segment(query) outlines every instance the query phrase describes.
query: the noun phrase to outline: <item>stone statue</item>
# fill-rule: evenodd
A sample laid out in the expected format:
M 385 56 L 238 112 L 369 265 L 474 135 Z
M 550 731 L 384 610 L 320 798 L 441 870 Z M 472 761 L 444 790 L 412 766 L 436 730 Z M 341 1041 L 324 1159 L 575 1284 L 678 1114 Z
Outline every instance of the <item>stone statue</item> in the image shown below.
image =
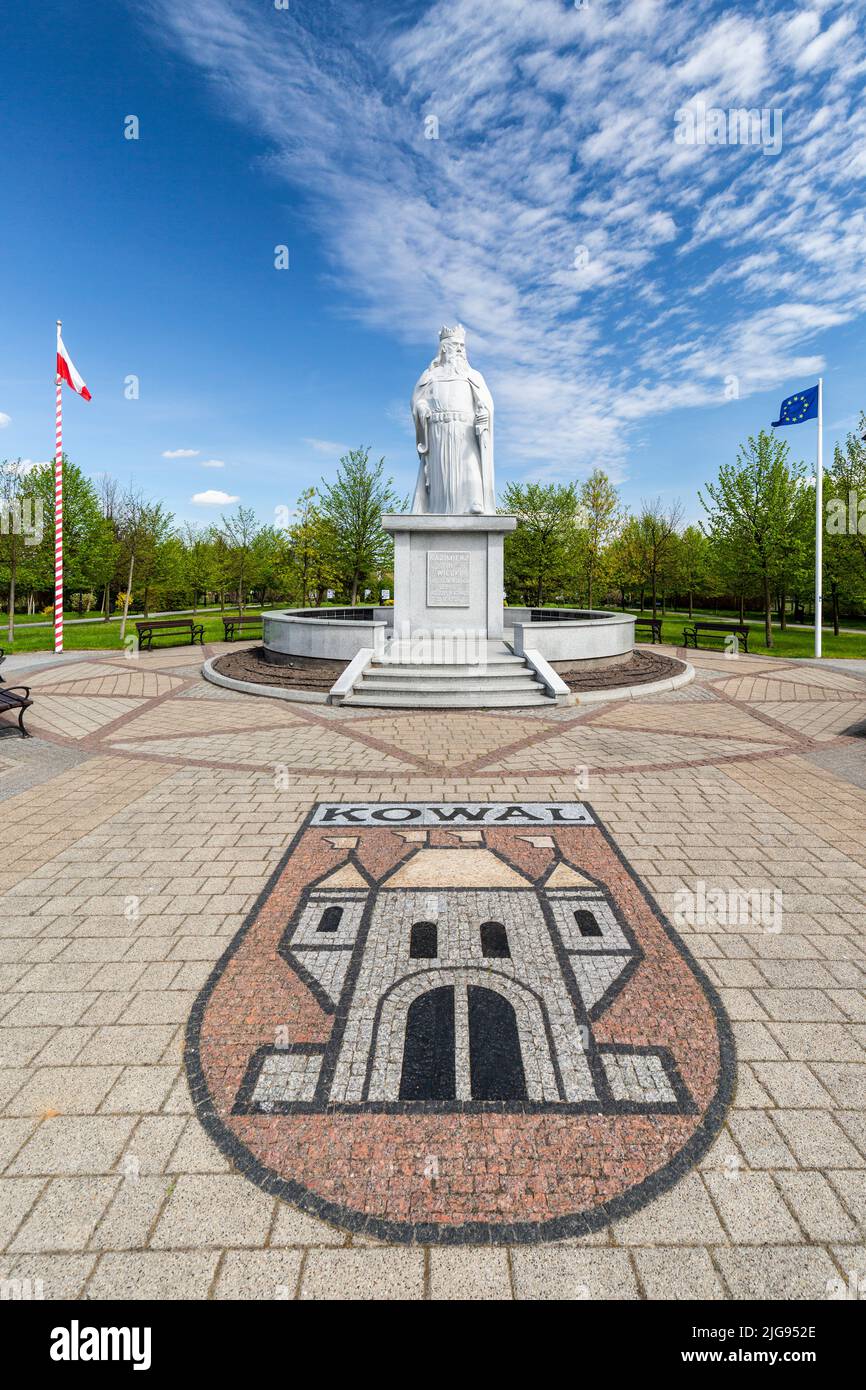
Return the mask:
M 482 375 L 470 367 L 466 354 L 464 328 L 459 325 L 440 329 L 440 352 L 420 377 L 413 392 L 411 404 L 421 465 L 412 508 L 413 513 L 456 515 L 493 515 L 496 509 L 493 476 L 493 400 Z

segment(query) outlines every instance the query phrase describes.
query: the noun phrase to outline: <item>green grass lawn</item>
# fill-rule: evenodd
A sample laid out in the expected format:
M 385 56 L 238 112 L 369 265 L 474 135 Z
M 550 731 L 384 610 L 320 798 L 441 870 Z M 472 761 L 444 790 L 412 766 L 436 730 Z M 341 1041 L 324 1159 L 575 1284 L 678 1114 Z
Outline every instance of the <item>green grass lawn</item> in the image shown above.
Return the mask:
M 810 658 L 814 650 L 814 635 L 811 629 L 789 629 L 783 633 L 774 625 L 774 645 L 770 651 L 764 646 L 764 622 L 747 620 L 750 631 L 749 654 Z M 66 650 L 122 650 L 119 621 L 106 623 L 99 617 L 90 622 L 65 628 L 64 645 Z M 8 642 L 4 628 L 0 630 L 0 647 L 8 653 L 47 651 L 53 650 L 53 627 L 17 627 L 14 642 Z M 823 656 L 866 659 L 866 633 L 844 633 L 836 637 L 825 627 L 823 634 Z M 668 613 L 663 620 L 662 633 L 664 642 L 681 647 L 683 639 L 683 628 L 688 622 L 687 615 Z M 195 621 L 203 622 L 205 641 L 223 641 L 223 627 L 220 615 L 212 613 L 198 613 Z M 164 635 L 155 639 L 155 647 L 181 646 L 176 636 Z M 724 651 L 723 640 L 714 638 L 711 645 L 704 635 L 701 649 Z M 135 635 L 134 619 L 129 619 L 126 635 Z M 638 634 L 640 644 L 650 641 L 648 635 Z M 248 638 L 257 634 L 246 633 Z
M 122 650 L 119 621 L 107 623 L 98 618 L 91 623 L 66 626 L 64 632 L 64 647 L 65 651 L 90 650 Z M 7 654 L 24 652 L 51 651 L 54 645 L 53 626 L 28 628 L 17 626 L 14 642 L 8 642 L 5 627 L 0 628 L 0 646 Z M 220 615 L 199 613 L 193 621 L 203 623 L 205 641 L 222 641 L 225 635 Z M 180 633 L 155 636 L 154 648 L 181 646 Z M 136 635 L 135 620 L 129 619 L 127 625 L 127 637 Z M 258 634 L 254 631 L 245 633 L 247 638 L 254 637 Z M 178 615 L 193 618 L 192 614 Z M 256 609 L 244 611 L 254 614 Z
M 721 609 L 713 610 L 695 605 L 693 609 L 693 617 L 698 620 L 719 621 L 739 621 L 739 615 L 735 609 Z M 866 618 L 842 617 L 839 626 L 844 629 L 854 629 L 866 632 Z M 668 606 L 666 617 L 674 619 L 682 619 L 684 625 L 688 620 L 688 610 Z M 746 623 L 750 626 L 759 626 L 763 631 L 763 615 L 747 610 Z M 652 611 L 648 608 L 644 608 L 642 615 L 636 607 L 627 607 L 625 611 L 638 616 L 648 617 Z M 825 604 L 823 630 L 827 634 L 829 606 Z M 789 614 L 788 621 L 789 625 L 794 625 L 794 619 Z M 806 626 L 813 626 L 807 618 Z M 778 626 L 774 622 L 774 632 Z
M 777 625 L 773 625 L 773 647 L 769 650 L 764 644 L 764 623 L 747 620 L 746 625 L 749 630 L 749 654 L 768 655 L 783 657 L 807 658 L 814 656 L 814 633 L 813 629 L 789 628 L 783 633 Z M 834 635 L 832 631 L 825 628 L 822 633 L 822 655 L 831 658 L 866 658 L 866 632 Z M 683 627 L 689 624 L 688 616 L 667 614 L 662 623 L 662 636 L 664 642 L 679 646 L 683 644 Z M 699 634 L 700 650 L 711 649 L 724 652 L 724 636 Z M 649 634 L 638 633 L 639 643 L 649 642 Z M 724 618 L 706 615 L 706 620 L 728 621 Z M 698 621 L 702 616 L 695 612 L 695 617 Z

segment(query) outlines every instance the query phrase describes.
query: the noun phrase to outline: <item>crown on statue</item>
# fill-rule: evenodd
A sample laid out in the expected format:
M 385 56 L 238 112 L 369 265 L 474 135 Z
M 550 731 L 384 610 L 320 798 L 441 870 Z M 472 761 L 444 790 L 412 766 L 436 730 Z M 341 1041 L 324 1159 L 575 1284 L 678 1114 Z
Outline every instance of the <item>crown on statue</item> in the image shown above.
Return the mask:
M 439 339 L 440 343 L 446 341 L 454 341 L 465 345 L 465 329 L 460 323 L 455 326 L 451 327 L 444 325 L 440 328 L 439 335 Z

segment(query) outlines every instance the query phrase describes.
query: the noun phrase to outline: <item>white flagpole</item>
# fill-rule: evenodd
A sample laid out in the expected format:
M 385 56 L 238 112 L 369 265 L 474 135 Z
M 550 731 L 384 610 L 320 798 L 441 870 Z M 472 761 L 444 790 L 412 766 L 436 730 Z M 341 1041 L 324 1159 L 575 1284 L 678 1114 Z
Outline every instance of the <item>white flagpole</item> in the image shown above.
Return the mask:
M 55 377 L 56 391 L 55 444 L 55 586 L 54 609 L 54 650 L 59 653 L 63 651 L 63 481 L 62 458 L 62 382 L 60 376 L 57 372 Z M 59 353 L 61 327 L 61 321 L 57 320 L 57 349 Z
M 819 378 L 818 393 L 816 480 L 816 531 L 815 554 L 815 625 L 814 652 L 815 658 L 820 658 L 822 653 L 823 587 L 822 545 L 823 535 L 823 378 Z

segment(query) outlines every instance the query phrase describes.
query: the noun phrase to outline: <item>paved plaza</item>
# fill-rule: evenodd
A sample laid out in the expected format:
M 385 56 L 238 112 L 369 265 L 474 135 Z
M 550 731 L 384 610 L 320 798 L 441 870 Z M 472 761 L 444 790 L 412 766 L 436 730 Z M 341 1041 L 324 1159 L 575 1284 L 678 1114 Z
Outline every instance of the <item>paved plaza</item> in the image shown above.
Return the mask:
M 346 709 L 247 696 L 203 681 L 200 650 L 169 648 L 145 655 L 16 660 L 6 682 L 32 685 L 31 741 L 0 737 L 0 794 L 4 841 L 0 888 L 0 1278 L 40 1282 L 45 1298 L 827 1299 L 866 1287 L 866 1002 L 866 676 L 860 667 L 690 652 L 697 678 L 679 691 L 616 701 L 505 712 Z M 506 921 L 510 947 L 489 935 L 483 955 L 508 974 L 520 1030 L 522 980 L 567 1011 L 568 1001 L 534 937 L 538 894 L 555 917 L 565 899 L 601 924 L 564 948 L 604 1065 L 590 1076 L 551 1006 L 551 1052 L 512 1048 L 509 1086 L 478 1106 L 459 1030 L 492 1004 L 481 971 L 429 1025 L 452 1030 L 453 1080 L 412 1129 L 412 1104 L 442 1080 L 414 1074 L 406 1057 L 360 1053 L 370 1018 L 340 1005 L 354 904 L 372 923 L 356 998 L 392 997 L 394 922 L 428 916 L 458 942 L 474 912 Z M 513 821 L 508 829 L 366 827 L 375 804 L 588 805 L 594 822 L 579 831 Z M 302 938 L 310 906 L 345 914 L 329 948 Z M 345 1026 L 325 1092 L 316 1088 L 334 1017 Z M 366 809 L 354 824 L 310 819 L 338 803 Z M 264 1051 L 257 1045 L 283 1009 L 291 1036 Z M 381 1026 L 402 1040 L 410 996 Z M 437 912 L 425 905 L 439 890 L 465 893 Z M 452 1222 L 469 1223 L 469 1238 L 450 1239 Z

